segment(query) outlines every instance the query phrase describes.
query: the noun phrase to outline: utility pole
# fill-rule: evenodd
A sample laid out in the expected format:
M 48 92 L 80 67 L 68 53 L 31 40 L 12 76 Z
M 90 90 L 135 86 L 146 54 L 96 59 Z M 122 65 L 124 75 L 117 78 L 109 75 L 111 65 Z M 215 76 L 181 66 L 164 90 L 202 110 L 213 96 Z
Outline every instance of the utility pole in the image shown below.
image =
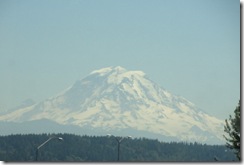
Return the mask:
M 118 153 L 117 157 L 117 161 L 121 160 L 120 159 L 120 145 L 122 141 L 126 138 L 133 138 L 130 136 L 122 137 L 120 138 L 110 134 L 106 135 L 108 136 L 112 136 L 116 139 L 118 146 L 118 150 L 117 155 Z
M 64 138 L 60 137 L 53 136 L 51 137 L 40 145 L 36 148 L 36 161 L 38 161 L 38 155 L 39 149 L 51 140 L 53 139 L 57 139 L 61 141 L 63 141 L 63 139 Z

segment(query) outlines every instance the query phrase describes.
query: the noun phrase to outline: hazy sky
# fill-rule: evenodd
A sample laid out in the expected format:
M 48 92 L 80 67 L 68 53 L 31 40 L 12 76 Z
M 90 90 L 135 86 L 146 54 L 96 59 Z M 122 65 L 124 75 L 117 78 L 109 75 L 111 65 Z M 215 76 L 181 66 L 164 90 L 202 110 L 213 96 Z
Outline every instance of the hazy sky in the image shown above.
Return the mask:
M 1 78 L 0 89 L 0 112 L 20 104 L 23 101 L 30 98 L 38 102 L 55 95 L 70 86 L 77 80 L 86 77 L 91 71 L 105 67 L 118 65 L 130 70 L 141 70 L 146 73 L 149 78 L 172 93 L 186 98 L 208 113 L 225 120 L 234 110 L 240 98 L 240 1 L 234 0 L 101 0 L 0 0 L 0 74 Z

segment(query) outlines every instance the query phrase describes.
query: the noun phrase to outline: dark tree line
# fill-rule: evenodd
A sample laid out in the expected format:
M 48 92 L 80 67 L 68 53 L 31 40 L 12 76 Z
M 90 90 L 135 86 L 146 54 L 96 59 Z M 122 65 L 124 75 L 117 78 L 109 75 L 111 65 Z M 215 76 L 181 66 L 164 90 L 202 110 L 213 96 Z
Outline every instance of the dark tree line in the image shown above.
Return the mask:
M 159 142 L 158 140 L 154 140 L 143 138 L 137 138 L 135 139 L 125 139 L 121 142 L 120 149 L 120 161 L 128 162 L 135 161 L 167 161 L 182 162 L 180 161 L 210 162 L 216 159 L 219 161 L 237 161 L 237 160 L 232 150 L 228 149 L 225 145 L 209 145 L 196 143 L 176 142 Z M 114 137 L 100 136 L 81 136 L 70 134 L 54 134 L 58 137 L 62 137 L 64 141 L 53 140 L 45 144 L 45 146 L 41 147 L 38 153 L 38 161 L 66 161 L 107 162 L 112 162 L 117 161 L 117 152 L 118 154 L 117 142 Z M 7 161 L 35 161 L 36 155 L 36 148 L 45 141 L 52 135 L 48 134 L 42 134 L 38 135 L 32 134 L 26 135 L 18 135 L 0 136 L 0 160 Z

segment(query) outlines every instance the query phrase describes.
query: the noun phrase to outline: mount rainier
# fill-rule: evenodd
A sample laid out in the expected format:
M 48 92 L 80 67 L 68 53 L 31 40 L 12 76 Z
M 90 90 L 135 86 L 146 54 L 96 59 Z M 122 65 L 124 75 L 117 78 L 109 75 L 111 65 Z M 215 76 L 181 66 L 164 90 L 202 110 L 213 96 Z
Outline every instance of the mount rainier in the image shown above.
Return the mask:
M 14 131 L 10 133 L 36 133 L 59 132 L 80 134 L 101 135 L 112 134 L 120 136 L 130 135 L 134 137 L 143 137 L 157 139 L 161 141 L 178 141 L 197 142 L 211 144 L 224 144 L 223 135 L 224 121 L 207 114 L 192 103 L 184 98 L 172 94 L 152 81 L 141 71 L 129 71 L 119 66 L 117 67 L 109 67 L 93 71 L 86 77 L 77 81 L 67 89 L 61 93 L 44 101 L 16 109 L 0 115 L 0 119 L 2 134 L 8 134 L 7 130 Z

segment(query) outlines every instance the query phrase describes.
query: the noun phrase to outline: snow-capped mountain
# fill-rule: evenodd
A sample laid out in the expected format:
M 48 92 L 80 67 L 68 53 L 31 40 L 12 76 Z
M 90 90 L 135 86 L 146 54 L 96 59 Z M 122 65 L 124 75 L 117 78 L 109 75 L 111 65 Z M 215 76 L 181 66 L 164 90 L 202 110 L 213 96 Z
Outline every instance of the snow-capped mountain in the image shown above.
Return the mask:
M 223 132 L 224 122 L 203 112 L 192 103 L 184 98 L 172 94 L 152 81 L 141 71 L 129 71 L 119 66 L 117 67 L 109 67 L 93 71 L 86 77 L 77 81 L 70 87 L 61 93 L 44 101 L 28 106 L 0 116 L 0 121 L 5 122 L 16 122 L 21 123 L 46 119 L 64 126 L 74 126 L 88 130 L 95 135 L 97 133 L 106 135 L 108 133 L 122 136 L 125 135 L 131 135 L 135 137 L 139 137 L 156 138 L 160 140 L 171 141 L 195 141 L 203 143 L 219 144 L 224 143 L 222 136 Z

